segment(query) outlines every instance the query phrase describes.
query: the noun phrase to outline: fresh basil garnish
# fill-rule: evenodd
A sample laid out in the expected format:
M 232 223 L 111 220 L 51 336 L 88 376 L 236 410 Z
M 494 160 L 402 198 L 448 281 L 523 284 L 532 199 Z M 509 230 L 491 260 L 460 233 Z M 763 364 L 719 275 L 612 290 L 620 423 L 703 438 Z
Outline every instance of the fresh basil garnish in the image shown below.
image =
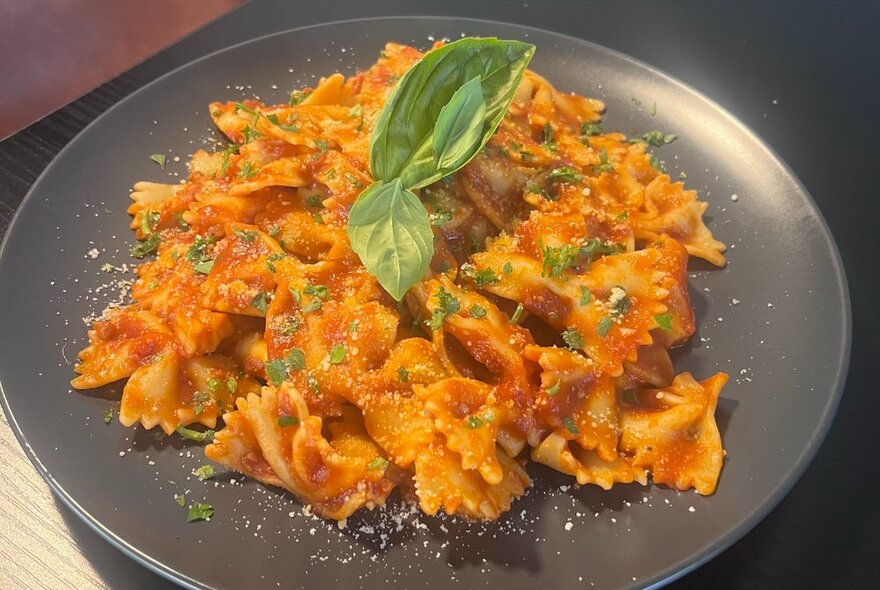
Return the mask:
M 352 247 L 368 270 L 396 300 L 400 300 L 409 288 L 424 276 L 433 255 L 433 236 L 428 215 L 424 207 L 415 194 L 403 188 L 399 178 L 387 183 L 377 182 L 368 187 L 360 196 L 350 213 L 347 232 Z
M 351 210 L 347 232 L 352 247 L 368 270 L 395 299 L 400 300 L 409 288 L 424 276 L 434 252 L 433 239 L 428 213 L 412 189 L 422 188 L 456 171 L 465 165 L 485 146 L 506 113 L 536 47 L 529 44 L 492 38 L 464 38 L 430 52 L 408 70 L 398 82 L 384 106 L 372 132 L 370 171 L 376 182 L 363 191 Z
M 486 110 L 482 92 L 480 77 L 476 76 L 459 88 L 453 95 L 450 100 L 440 111 L 432 138 L 432 146 L 434 163 L 441 175 L 444 170 L 456 170 L 471 159 L 481 147 L 482 133 Z

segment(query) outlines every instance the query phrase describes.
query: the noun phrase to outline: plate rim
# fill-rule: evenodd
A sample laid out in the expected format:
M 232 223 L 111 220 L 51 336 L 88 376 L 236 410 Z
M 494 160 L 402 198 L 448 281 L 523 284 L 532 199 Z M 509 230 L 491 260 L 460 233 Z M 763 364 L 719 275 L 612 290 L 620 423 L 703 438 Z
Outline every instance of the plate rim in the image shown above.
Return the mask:
M 185 69 L 224 53 L 269 39 L 312 29 L 375 21 L 416 20 L 453 21 L 509 27 L 562 38 L 571 43 L 588 46 L 646 70 L 703 102 L 765 152 L 768 159 L 774 162 L 805 198 L 805 205 L 817 221 L 828 250 L 840 301 L 843 323 L 833 383 L 818 423 L 812 433 L 808 444 L 794 460 L 791 467 L 762 502 L 702 549 L 657 571 L 653 574 L 620 588 L 659 588 L 673 582 L 700 567 L 733 545 L 759 524 L 792 490 L 814 459 L 822 445 L 833 422 L 843 396 L 851 359 L 852 333 L 852 305 L 845 267 L 831 229 L 811 193 L 778 152 L 757 133 L 717 102 L 699 90 L 650 64 L 602 44 L 564 33 L 509 21 L 441 15 L 387 15 L 326 21 L 256 36 L 212 51 L 180 65 L 134 90 L 102 112 L 72 137 L 46 165 L 31 185 L 11 218 L 0 246 L 0 275 L 3 270 L 6 251 L 21 215 L 56 162 L 66 155 L 75 143 L 112 112 L 126 104 L 140 93 Z M 28 459 L 59 500 L 92 530 L 128 557 L 171 582 L 193 590 L 215 590 L 213 586 L 202 583 L 153 558 L 111 531 L 78 503 L 54 478 L 33 450 L 10 407 L 0 374 L 0 403 L 10 427 Z

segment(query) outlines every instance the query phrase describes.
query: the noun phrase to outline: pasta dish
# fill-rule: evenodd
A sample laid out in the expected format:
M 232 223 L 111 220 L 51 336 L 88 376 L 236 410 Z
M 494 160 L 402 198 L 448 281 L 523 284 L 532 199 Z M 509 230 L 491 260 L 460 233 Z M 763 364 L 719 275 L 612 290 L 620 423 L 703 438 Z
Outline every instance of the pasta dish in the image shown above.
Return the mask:
M 230 143 L 227 148 L 193 153 L 185 183 L 137 182 L 130 208 L 139 264 L 130 305 L 109 309 L 92 325 L 72 385 L 87 390 L 126 378 L 118 414 L 119 422 L 204 441 L 207 458 L 268 485 L 287 489 L 325 518 L 342 520 L 361 508 L 381 506 L 395 488 L 426 512 L 493 520 L 509 509 L 532 483 L 525 467 L 530 460 L 608 490 L 617 483 L 658 484 L 708 495 L 715 490 L 725 455 L 713 413 L 727 375 L 675 374 L 668 350 L 686 342 L 696 329 L 687 288 L 687 262 L 691 255 L 721 267 L 724 249 L 702 221 L 707 204 L 667 174 L 651 149 L 675 138 L 655 131 L 636 138 L 601 128 L 602 101 L 564 93 L 526 67 L 531 50 L 465 38 L 424 54 L 411 47 L 389 43 L 371 68 L 347 78 L 337 73 L 293 94 L 289 104 L 270 105 L 254 100 L 210 104 L 211 118 Z M 463 51 L 471 52 L 453 74 L 437 74 Z M 482 49 L 503 61 L 503 68 L 484 68 Z M 423 142 L 398 141 L 402 132 Z

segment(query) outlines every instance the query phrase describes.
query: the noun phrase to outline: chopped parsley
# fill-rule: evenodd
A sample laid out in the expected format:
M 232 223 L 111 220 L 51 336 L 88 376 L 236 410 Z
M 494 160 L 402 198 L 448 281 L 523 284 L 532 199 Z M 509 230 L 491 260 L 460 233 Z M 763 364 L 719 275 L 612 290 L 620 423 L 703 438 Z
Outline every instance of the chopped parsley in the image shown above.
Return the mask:
M 153 252 L 157 249 L 161 241 L 161 239 L 158 234 L 152 233 L 144 240 L 139 242 L 130 249 L 130 255 L 134 258 L 140 259 Z
M 159 165 L 160 169 L 164 170 L 166 166 L 167 160 L 166 154 L 154 154 L 150 156 L 150 160 L 154 162 Z
M 567 416 L 562 419 L 563 424 L 570 433 L 575 435 L 580 434 L 579 430 L 576 426 L 572 417 L 571 416 Z
M 112 421 L 115 414 L 115 408 L 112 407 L 102 413 L 102 419 L 105 424 L 110 424 Z
M 183 426 L 177 426 L 176 431 L 182 438 L 196 442 L 213 442 L 215 431 L 210 429 L 201 432 L 187 428 Z
M 234 393 L 237 389 L 238 384 L 237 379 L 233 376 L 229 376 L 226 380 L 226 387 L 230 393 Z
M 472 415 L 471 417 L 470 415 L 466 424 L 467 428 L 471 429 L 475 429 L 483 425 L 485 421 L 478 416 Z
M 608 301 L 612 304 L 612 314 L 613 314 L 619 317 L 626 313 L 631 305 L 631 298 L 627 295 L 625 290 L 621 287 L 614 287 L 611 291 L 611 296 Z
M 562 333 L 562 337 L 567 347 L 573 350 L 578 349 L 582 349 L 584 346 L 583 335 L 575 328 L 572 327 L 567 329 Z
M 405 367 L 401 366 L 397 370 L 399 379 L 403 384 L 409 382 L 409 372 Z
M 453 212 L 446 210 L 439 209 L 430 213 L 429 216 L 430 223 L 435 226 L 442 226 L 447 224 L 452 220 L 454 215 Z
M 367 464 L 367 469 L 372 471 L 373 470 L 380 470 L 384 471 L 389 466 L 389 462 L 386 458 L 378 457 Z
M 278 423 L 279 427 L 298 426 L 300 422 L 299 418 L 295 416 L 289 415 L 280 415 L 278 419 Z
M 302 313 L 307 314 L 318 310 L 322 308 L 323 304 L 321 300 L 317 297 L 312 299 L 309 303 L 302 307 Z
M 548 397 L 554 397 L 559 392 L 561 385 L 561 381 L 557 380 L 557 382 L 546 390 Z
M 502 270 L 504 275 L 508 275 L 512 273 L 513 269 L 513 268 L 512 264 L 508 261 L 503 265 Z
M 569 166 L 563 166 L 550 172 L 548 176 L 548 180 L 553 181 L 565 182 L 570 183 L 579 182 L 583 180 L 584 176 L 576 171 L 575 169 Z
M 340 344 L 335 344 L 332 348 L 330 354 L 329 362 L 334 365 L 342 363 L 346 357 L 346 350 L 344 346 Z
M 251 307 L 264 314 L 267 312 L 268 305 L 271 301 L 271 295 L 268 293 L 263 291 L 259 291 L 254 297 L 250 303 Z
M 211 504 L 198 502 L 190 505 L 187 517 L 187 522 L 192 522 L 202 520 L 210 520 L 214 513 L 214 509 Z
M 258 167 L 254 166 L 251 161 L 247 161 L 240 169 L 237 176 L 245 180 L 253 178 L 258 172 Z
M 359 330 L 360 324 L 360 320 L 356 319 L 350 322 L 348 327 L 348 331 L 353 334 L 354 333 L 355 333 Z
M 480 306 L 475 304 L 469 308 L 468 313 L 470 317 L 475 318 L 481 318 L 486 317 L 487 313 L 486 309 Z
M 252 243 L 257 236 L 257 232 L 252 230 L 241 230 L 233 227 L 232 231 L 235 236 L 244 241 L 248 243 Z
M 605 337 L 607 335 L 614 323 L 613 317 L 607 316 L 603 316 L 600 320 L 597 325 L 597 332 L 601 337 Z
M 585 122 L 581 124 L 581 131 L 584 136 L 594 136 L 603 133 L 603 129 L 602 124 L 598 123 Z
M 499 278 L 493 270 L 489 268 L 478 270 L 471 264 L 466 264 L 462 266 L 462 272 L 465 277 L 472 279 L 478 288 L 482 288 L 487 285 L 499 282 Z
M 664 173 L 666 172 L 665 162 L 660 160 L 656 155 L 652 155 L 650 159 L 650 163 L 652 167 L 653 167 L 658 171 Z
M 608 159 L 607 149 L 603 147 L 600 153 L 600 163 L 594 167 L 594 172 L 597 174 L 614 172 L 614 168 L 612 163 Z
M 329 288 L 325 286 L 321 285 L 317 285 L 307 284 L 303 291 L 306 294 L 314 296 L 325 300 L 329 298 L 330 294 Z
M 263 363 L 268 377 L 273 386 L 277 388 L 286 380 L 290 372 L 305 369 L 305 359 L 303 350 L 299 348 L 292 348 L 283 359 L 277 359 Z
M 243 143 L 246 144 L 250 143 L 262 136 L 262 133 L 256 130 L 251 128 L 250 126 L 247 126 L 242 129 L 242 134 L 244 139 Z
M 281 332 L 282 335 L 290 335 L 298 331 L 302 327 L 304 323 L 302 319 L 296 316 L 290 316 L 285 325 L 282 329 Z
M 439 304 L 433 311 L 430 323 L 431 330 L 437 330 L 442 326 L 444 321 L 447 316 L 460 310 L 460 301 L 448 292 L 441 285 L 436 296 Z
M 214 466 L 207 464 L 201 466 L 193 471 L 193 474 L 196 475 L 199 480 L 204 481 L 210 479 L 214 477 L 216 472 Z
M 177 223 L 179 228 L 183 231 L 188 231 L 190 227 L 188 223 L 184 220 L 183 216 L 183 212 L 179 212 L 174 215 L 176 223 Z
M 551 124 L 546 123 L 543 129 L 543 136 L 542 147 L 552 152 L 557 152 L 557 146 L 554 140 L 553 135 L 553 130 Z
M 204 411 L 205 406 L 214 400 L 214 395 L 210 392 L 195 391 L 193 395 L 191 404 L 194 414 L 199 415 Z
M 592 298 L 591 291 L 590 293 L 589 289 L 583 286 L 580 286 L 580 295 L 579 306 L 585 306 L 589 304 Z
M 184 495 L 179 494 L 175 494 L 173 497 L 175 502 L 178 506 L 182 507 L 185 505 L 186 501 Z
M 663 145 L 671 143 L 677 139 L 677 135 L 673 134 L 665 134 L 658 130 L 652 130 L 642 135 L 641 138 L 630 140 L 632 142 L 643 142 L 655 147 L 660 147 Z
M 666 314 L 653 316 L 659 328 L 668 331 L 673 332 L 672 321 L 672 315 L 668 313 Z
M 322 207 L 322 198 L 319 194 L 314 194 L 307 197 L 306 201 L 307 207 L 318 208 Z
M 589 239 L 580 249 L 579 254 L 586 259 L 587 264 L 590 264 L 598 258 L 602 256 L 616 254 L 625 251 L 625 246 L 621 244 L 608 243 L 604 243 L 596 239 Z
M 274 274 L 277 270 L 274 263 L 279 260 L 285 258 L 286 254 L 282 253 L 276 253 L 267 257 L 265 264 L 268 270 Z
M 575 246 L 569 245 L 565 245 L 557 247 L 545 246 L 542 243 L 541 248 L 543 262 L 542 269 L 542 277 L 560 278 L 564 270 L 574 265 L 579 254 L 579 249 Z
M 313 140 L 314 146 L 316 148 L 322 153 L 326 152 L 329 148 L 329 142 L 326 140 L 318 138 Z
M 294 90 L 291 94 L 289 102 L 289 106 L 295 106 L 300 104 L 312 93 L 298 90 Z
M 208 274 L 212 268 L 214 262 L 207 250 L 216 243 L 217 237 L 213 235 L 203 236 L 196 234 L 194 243 L 190 246 L 185 255 L 185 259 L 192 264 L 195 272 L 202 274 Z
M 510 319 L 510 324 L 519 324 L 524 310 L 522 303 L 518 303 L 516 308 Z

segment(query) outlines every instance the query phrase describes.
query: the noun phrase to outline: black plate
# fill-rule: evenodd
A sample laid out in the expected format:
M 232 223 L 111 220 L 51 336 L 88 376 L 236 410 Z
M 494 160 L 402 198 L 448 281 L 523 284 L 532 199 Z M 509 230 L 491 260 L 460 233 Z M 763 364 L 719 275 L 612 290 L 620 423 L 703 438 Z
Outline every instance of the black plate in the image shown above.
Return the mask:
M 790 489 L 818 448 L 839 400 L 849 354 L 850 314 L 845 278 L 834 242 L 812 199 L 787 167 L 755 135 L 705 97 L 648 66 L 607 49 L 569 37 L 519 26 L 449 18 L 392 18 L 321 25 L 262 38 L 208 56 L 159 79 L 113 107 L 69 144 L 36 182 L 18 212 L 0 252 L 0 385 L 7 417 L 31 460 L 59 497 L 110 542 L 157 572 L 193 588 L 302 587 L 488 587 L 638 587 L 663 584 L 709 559 L 751 529 Z M 496 524 L 471 524 L 412 513 L 401 507 L 354 516 L 345 530 L 308 516 L 294 498 L 225 472 L 206 484 L 189 473 L 204 461 L 199 447 L 172 439 L 157 441 L 147 432 L 102 423 L 101 415 L 119 395 L 120 385 L 89 393 L 70 392 L 71 364 L 85 340 L 84 316 L 100 311 L 116 292 L 99 286 L 132 274 L 101 271 L 103 265 L 129 263 L 128 190 L 136 180 L 177 181 L 184 175 L 186 156 L 215 135 L 205 108 L 210 101 L 256 96 L 268 101 L 285 101 L 289 89 L 340 69 L 344 74 L 369 65 L 388 39 L 427 47 L 434 38 L 466 34 L 522 39 L 538 45 L 532 68 L 563 89 L 600 98 L 607 102 L 606 128 L 639 134 L 655 128 L 680 135 L 676 142 L 657 151 L 674 177 L 686 171 L 688 184 L 709 201 L 710 229 L 730 246 L 728 267 L 720 271 L 693 263 L 691 290 L 700 329 L 688 347 L 676 355 L 677 368 L 703 378 L 720 369 L 732 374 L 717 413 L 728 457 L 716 495 L 707 498 L 657 487 L 621 486 L 608 493 L 594 487 L 572 488 L 569 478 L 532 465 L 536 487 Z M 172 496 L 186 492 L 187 501 L 208 501 L 217 509 L 213 521 L 188 524 Z M 148 157 L 158 152 L 169 153 L 169 168 L 162 172 Z

